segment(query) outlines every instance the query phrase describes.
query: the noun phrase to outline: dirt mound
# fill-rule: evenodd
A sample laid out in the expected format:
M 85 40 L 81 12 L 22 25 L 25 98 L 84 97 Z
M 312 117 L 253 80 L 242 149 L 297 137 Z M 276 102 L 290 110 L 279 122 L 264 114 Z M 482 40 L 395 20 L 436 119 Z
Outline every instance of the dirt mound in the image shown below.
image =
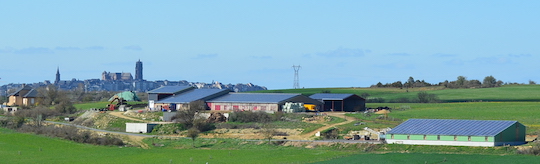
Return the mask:
M 390 113 L 390 111 L 385 109 L 381 109 L 383 110 L 380 110 L 374 113 L 377 114 L 385 114 Z
M 211 116 L 206 120 L 206 122 L 211 123 L 219 123 L 226 122 L 227 120 L 227 118 L 221 113 L 217 112 L 213 112 L 209 115 Z
M 321 123 L 328 122 L 332 120 L 332 118 L 328 116 L 315 116 L 311 117 L 303 117 L 302 120 L 303 122 L 310 123 Z
M 162 116 L 160 116 L 158 112 L 151 112 L 143 110 L 129 110 L 123 113 L 124 117 L 125 116 L 136 118 L 141 120 L 152 121 L 159 121 L 163 120 Z

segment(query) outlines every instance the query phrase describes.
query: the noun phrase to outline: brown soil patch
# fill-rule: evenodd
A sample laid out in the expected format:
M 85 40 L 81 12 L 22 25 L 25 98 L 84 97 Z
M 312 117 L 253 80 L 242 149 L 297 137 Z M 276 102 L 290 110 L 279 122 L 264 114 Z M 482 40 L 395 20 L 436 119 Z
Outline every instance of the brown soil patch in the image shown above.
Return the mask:
M 133 145 L 142 147 L 144 149 L 148 149 L 150 148 L 147 144 L 142 141 L 142 140 L 147 137 L 137 136 L 127 135 L 127 136 L 129 140 Z
M 332 127 L 349 123 L 350 123 L 356 120 L 354 119 L 356 118 L 347 116 L 346 117 L 344 112 L 329 112 L 324 114 L 332 116 L 338 117 L 346 119 L 346 121 L 338 123 L 333 124 L 329 124 L 319 128 L 315 130 L 304 134 L 292 136 L 287 136 L 288 139 L 299 140 L 310 140 L 314 138 L 316 132 L 322 131 Z

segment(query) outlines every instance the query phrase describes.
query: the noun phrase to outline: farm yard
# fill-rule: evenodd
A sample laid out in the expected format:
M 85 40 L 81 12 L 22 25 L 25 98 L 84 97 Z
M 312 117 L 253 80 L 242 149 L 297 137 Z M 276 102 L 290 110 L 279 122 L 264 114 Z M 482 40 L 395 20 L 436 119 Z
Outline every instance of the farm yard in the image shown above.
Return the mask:
M 420 90 L 438 95 L 442 103 L 367 103 L 366 108 L 389 107 L 391 111 L 383 114 L 358 112 L 336 113 L 329 112 L 324 119 L 306 119 L 312 117 L 313 113 L 284 115 L 285 120 L 266 123 L 273 128 L 280 129 L 287 135 L 272 137 L 276 139 L 287 137 L 289 141 L 275 140 L 269 141 L 260 136 L 258 128 L 264 127 L 260 123 L 246 122 L 231 122 L 215 124 L 216 128 L 200 134 L 197 139 L 183 138 L 185 133 L 172 134 L 150 133 L 150 135 L 159 135 L 163 137 L 140 137 L 135 141 L 128 141 L 139 145 L 115 146 L 98 146 L 31 134 L 21 133 L 6 129 L 0 129 L 0 156 L 7 163 L 34 163 L 38 161 L 47 161 L 53 163 L 202 163 L 355 163 L 359 160 L 372 163 L 490 163 L 506 161 L 510 163 L 530 163 L 540 159 L 538 156 L 518 154 L 520 149 L 538 145 L 533 143 L 515 147 L 472 147 L 450 146 L 432 146 L 389 144 L 346 143 L 301 141 L 290 141 L 291 140 L 313 139 L 317 140 L 322 138 L 312 136 L 315 132 L 334 127 L 338 130 L 340 139 L 350 131 L 360 130 L 365 127 L 376 129 L 393 128 L 409 118 L 428 119 L 517 120 L 527 127 L 527 134 L 532 141 L 540 132 L 540 96 L 532 91 L 540 89 L 537 85 L 514 85 L 495 88 L 468 89 L 412 88 L 407 92 L 399 89 L 379 88 L 351 88 L 282 90 L 278 92 L 302 93 L 306 94 L 319 93 L 323 90 L 333 93 L 354 93 L 359 95 L 368 91 L 371 97 L 379 97 L 387 100 L 398 99 L 402 97 L 414 97 Z M 122 112 L 95 113 L 90 127 L 107 130 L 124 132 L 126 122 L 147 122 L 151 119 L 157 120 L 163 113 L 118 115 Z M 74 105 L 81 111 L 106 105 L 105 102 Z

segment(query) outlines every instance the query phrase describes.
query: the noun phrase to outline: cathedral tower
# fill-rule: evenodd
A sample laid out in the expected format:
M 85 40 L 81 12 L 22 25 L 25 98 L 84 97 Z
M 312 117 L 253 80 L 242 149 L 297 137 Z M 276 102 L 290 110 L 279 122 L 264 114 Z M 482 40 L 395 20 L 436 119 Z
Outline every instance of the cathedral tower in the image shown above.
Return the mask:
M 136 63 L 135 74 L 135 80 L 139 81 L 143 80 L 143 65 L 141 61 L 140 62 L 140 58 Z

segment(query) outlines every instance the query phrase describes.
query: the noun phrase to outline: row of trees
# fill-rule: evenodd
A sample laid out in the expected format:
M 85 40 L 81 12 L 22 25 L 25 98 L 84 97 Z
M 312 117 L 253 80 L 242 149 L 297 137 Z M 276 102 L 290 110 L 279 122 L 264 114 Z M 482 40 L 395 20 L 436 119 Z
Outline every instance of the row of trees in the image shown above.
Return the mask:
M 484 88 L 499 87 L 504 84 L 501 80 L 497 80 L 495 77 L 491 76 L 486 76 L 482 82 L 478 80 L 472 79 L 474 80 L 469 80 L 464 76 L 458 76 L 456 81 L 446 81 L 435 84 L 428 83 L 423 80 L 415 80 L 411 77 L 404 83 L 400 81 L 395 81 L 397 82 L 383 84 L 380 82 L 370 87 L 375 88 L 382 88 L 386 87 L 401 88 L 407 88 L 405 89 L 417 87 L 438 86 L 443 86 L 447 88 Z M 529 84 L 537 84 L 533 81 L 529 81 Z

